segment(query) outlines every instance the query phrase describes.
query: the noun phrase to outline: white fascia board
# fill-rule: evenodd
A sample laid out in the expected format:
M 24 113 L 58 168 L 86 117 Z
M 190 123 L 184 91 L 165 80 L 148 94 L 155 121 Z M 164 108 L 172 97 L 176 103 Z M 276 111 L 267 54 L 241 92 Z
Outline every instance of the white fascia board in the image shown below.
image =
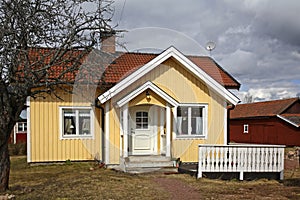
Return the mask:
M 118 83 L 113 87 L 98 97 L 99 101 L 103 104 L 104 103 L 111 98 L 127 87 L 146 74 L 163 62 L 169 58 L 173 57 L 184 66 L 191 72 L 210 86 L 214 90 L 219 94 L 225 98 L 226 100 L 235 105 L 239 102 L 239 99 L 229 91 L 196 65 L 179 51 L 175 47 L 171 46 L 159 55 L 149 62 L 143 66 Z
M 143 92 L 148 89 L 150 89 L 158 95 L 164 99 L 170 104 L 173 106 L 177 106 L 178 104 L 178 102 L 171 97 L 166 93 L 154 84 L 152 82 L 148 81 L 142 85 L 121 99 L 117 102 L 118 107 L 121 107 L 126 104 L 131 100 Z
M 191 72 L 206 83 L 207 83 L 210 88 L 211 86 L 211 88 L 222 96 L 225 97 L 226 100 L 235 105 L 240 101 L 239 99 L 224 87 L 210 76 L 208 74 L 195 64 L 189 59 L 177 50 L 175 49 L 176 50 L 174 53 L 173 57 L 177 60 Z
M 98 97 L 99 101 L 103 104 L 104 103 L 126 88 L 137 80 L 141 77 L 143 76 L 170 57 L 171 57 L 170 53 L 173 51 L 171 50 L 175 48 L 174 47 L 170 47 L 162 53 L 146 64 L 138 69 L 134 72 L 122 80 L 113 87 Z
M 289 123 L 298 128 L 300 126 L 298 125 L 284 117 L 279 115 L 277 115 L 277 117 Z

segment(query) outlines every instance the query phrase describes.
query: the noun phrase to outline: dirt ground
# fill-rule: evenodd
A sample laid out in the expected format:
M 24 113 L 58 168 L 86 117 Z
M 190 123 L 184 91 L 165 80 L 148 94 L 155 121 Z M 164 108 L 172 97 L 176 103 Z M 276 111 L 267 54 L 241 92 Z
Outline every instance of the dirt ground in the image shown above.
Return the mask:
M 192 200 L 197 199 L 209 199 L 204 197 L 201 193 L 198 188 L 194 187 L 190 184 L 186 184 L 183 180 L 177 179 L 170 179 L 166 177 L 158 177 L 153 179 L 154 183 L 159 187 L 163 189 L 164 191 L 170 195 L 171 199 L 177 200 L 186 199 Z M 238 200 L 239 198 L 250 199 L 285 199 L 284 197 L 280 196 L 279 197 L 273 196 L 272 198 L 272 191 L 268 191 L 268 187 L 267 186 L 264 190 L 262 185 L 262 193 L 264 193 L 265 191 L 266 197 L 259 196 L 262 194 L 257 194 L 258 196 L 257 197 L 253 196 L 258 192 L 254 191 L 250 191 L 254 189 L 250 187 L 249 186 L 249 191 L 242 191 L 241 189 L 241 193 L 246 193 L 239 196 L 238 197 L 235 193 L 234 196 L 230 195 L 230 190 L 227 195 L 223 195 L 222 199 L 235 199 L 236 196 Z M 298 169 L 300 168 L 298 159 L 285 159 L 285 170 L 291 171 L 294 169 Z M 297 197 L 291 196 L 291 198 L 285 198 L 288 199 L 298 199 Z M 215 199 L 217 198 L 211 197 L 208 198 L 211 199 Z M 250 196 L 247 196 L 247 192 L 248 194 Z M 296 194 L 297 196 L 300 194 Z M 280 190 L 280 188 L 277 189 Z M 299 198 L 300 200 L 300 195 Z
M 176 199 L 180 200 L 185 199 L 193 200 L 191 199 L 201 199 L 201 196 L 199 192 L 194 188 L 186 184 L 180 180 L 178 178 L 177 180 L 166 178 L 158 177 L 160 178 L 154 178 L 154 182 L 158 185 L 157 186 L 162 188 L 170 195 L 170 199 L 176 200 Z

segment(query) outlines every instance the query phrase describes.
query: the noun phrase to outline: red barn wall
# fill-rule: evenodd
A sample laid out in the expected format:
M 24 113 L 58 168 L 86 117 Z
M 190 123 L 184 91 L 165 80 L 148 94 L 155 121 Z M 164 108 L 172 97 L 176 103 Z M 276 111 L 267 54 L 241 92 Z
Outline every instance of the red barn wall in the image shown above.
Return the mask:
M 291 146 L 300 146 L 300 127 L 296 127 L 276 117 L 270 117 L 272 118 L 249 119 L 230 119 L 230 142 L 243 143 L 268 144 L 277 144 Z M 244 124 L 248 124 L 249 128 L 248 129 L 248 133 L 243 133 L 244 128 Z

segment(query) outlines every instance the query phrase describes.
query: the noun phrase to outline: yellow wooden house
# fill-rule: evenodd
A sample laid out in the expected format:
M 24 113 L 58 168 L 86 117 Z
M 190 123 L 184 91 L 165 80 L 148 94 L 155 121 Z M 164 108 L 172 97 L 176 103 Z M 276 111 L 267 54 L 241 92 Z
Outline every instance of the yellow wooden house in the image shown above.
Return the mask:
M 88 84 L 83 84 L 79 81 L 74 83 L 73 94 L 66 93 L 62 90 L 57 92 L 61 98 L 51 95 L 40 98 L 28 98 L 27 106 L 28 134 L 27 140 L 28 150 L 27 158 L 29 163 L 39 162 L 78 161 L 98 159 L 103 161 L 106 165 L 124 168 L 124 164 L 131 158 L 137 158 L 141 160 L 148 157 L 150 159 L 157 157 L 172 160 L 180 158 L 181 162 L 198 162 L 198 144 L 227 144 L 227 132 L 228 108 L 238 103 L 239 99 L 228 90 L 231 89 L 239 89 L 240 84 L 211 58 L 204 56 L 186 56 L 174 47 L 171 47 L 158 54 L 148 53 L 127 53 L 116 52 L 110 53 L 113 57 L 107 65 L 101 67 L 101 84 L 94 85 Z M 87 58 L 91 57 L 94 63 L 101 60 L 103 54 L 93 50 Z

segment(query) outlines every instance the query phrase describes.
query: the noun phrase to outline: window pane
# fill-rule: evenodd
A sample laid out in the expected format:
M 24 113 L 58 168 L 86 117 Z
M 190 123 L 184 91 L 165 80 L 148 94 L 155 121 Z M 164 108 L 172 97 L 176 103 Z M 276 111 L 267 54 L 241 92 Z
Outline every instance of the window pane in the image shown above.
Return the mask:
M 23 123 L 18 123 L 18 132 L 23 132 Z
M 148 112 L 136 112 L 136 129 L 148 129 Z
M 24 131 L 27 131 L 27 123 L 24 123 Z
M 201 117 L 192 117 L 191 125 L 192 127 L 191 134 L 196 135 L 202 135 L 203 133 L 203 118 Z
M 192 131 L 191 129 L 191 134 L 198 135 L 202 135 L 203 133 L 203 123 L 202 112 L 202 108 L 200 107 L 192 107 L 192 114 L 191 125 Z
M 179 135 L 187 135 L 188 133 L 188 107 L 185 107 L 181 106 L 183 107 L 178 107 L 177 110 L 177 131 Z
M 79 131 L 80 129 L 79 134 L 82 135 L 89 135 L 91 134 L 90 127 L 90 118 L 88 117 L 80 117 L 79 122 Z
M 76 129 L 75 122 L 76 120 L 74 115 L 74 117 L 64 116 L 64 135 L 76 135 Z

